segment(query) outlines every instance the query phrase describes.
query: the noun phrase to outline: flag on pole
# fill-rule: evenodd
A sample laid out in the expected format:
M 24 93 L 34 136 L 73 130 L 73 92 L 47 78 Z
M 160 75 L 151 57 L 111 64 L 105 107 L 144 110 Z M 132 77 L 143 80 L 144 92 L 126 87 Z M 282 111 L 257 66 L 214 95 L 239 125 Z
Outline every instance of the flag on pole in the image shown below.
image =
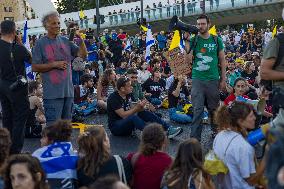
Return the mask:
M 240 34 L 241 37 L 245 32 L 244 29 L 241 29 Z
M 277 25 L 275 25 L 275 26 L 272 33 L 272 38 L 274 38 L 276 36 L 277 32 Z
M 142 25 L 140 25 L 140 28 L 145 32 L 147 32 L 148 28 Z
M 81 18 L 82 20 L 85 16 L 84 11 L 82 9 L 79 13 L 80 20 Z
M 172 42 L 171 42 L 169 50 L 171 50 L 180 46 L 181 37 L 180 36 L 180 32 L 177 30 L 175 30 L 174 33 L 174 35 L 172 39 Z
M 31 50 L 28 36 L 27 31 L 28 33 L 28 26 L 27 21 L 25 21 L 24 30 L 23 39 L 22 37 L 22 42 L 27 49 L 28 50 L 31 52 Z
M 128 38 L 126 45 L 124 49 L 126 51 L 131 51 L 131 44 L 129 39 Z
M 210 28 L 209 33 L 212 35 L 217 36 L 216 26 L 214 24 L 214 26 Z
M 24 27 L 24 32 L 23 36 L 22 41 L 24 45 L 30 53 L 31 51 L 28 35 L 28 27 L 27 22 L 26 20 Z M 35 80 L 35 74 L 36 73 L 32 72 L 32 68 L 30 63 L 26 61 L 25 62 L 26 74 L 28 79 L 31 80 Z
M 150 61 L 150 50 L 151 46 L 155 44 L 155 41 L 152 35 L 151 28 L 149 24 L 148 27 L 146 39 L 146 51 L 145 58 L 147 63 L 151 62 Z

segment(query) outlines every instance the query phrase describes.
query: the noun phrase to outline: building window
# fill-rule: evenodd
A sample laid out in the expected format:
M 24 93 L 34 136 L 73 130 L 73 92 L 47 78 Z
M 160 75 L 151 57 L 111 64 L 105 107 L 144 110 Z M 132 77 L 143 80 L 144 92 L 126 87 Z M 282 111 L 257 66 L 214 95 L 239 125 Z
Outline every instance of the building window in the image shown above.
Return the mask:
M 9 11 L 8 7 L 4 7 L 4 12 L 9 12 Z
M 12 12 L 12 7 L 9 7 L 9 12 Z

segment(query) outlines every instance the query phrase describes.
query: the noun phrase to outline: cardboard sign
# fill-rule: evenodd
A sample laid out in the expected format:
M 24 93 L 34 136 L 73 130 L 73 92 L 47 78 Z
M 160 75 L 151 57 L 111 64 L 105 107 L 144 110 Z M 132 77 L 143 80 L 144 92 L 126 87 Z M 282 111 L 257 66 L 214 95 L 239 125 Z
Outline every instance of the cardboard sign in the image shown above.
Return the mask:
M 164 55 L 169 63 L 171 70 L 175 75 L 187 75 L 191 73 L 191 68 L 190 64 L 186 63 L 185 60 L 184 55 L 181 51 L 179 47 L 176 48 L 171 50 L 165 53 L 164 54 Z

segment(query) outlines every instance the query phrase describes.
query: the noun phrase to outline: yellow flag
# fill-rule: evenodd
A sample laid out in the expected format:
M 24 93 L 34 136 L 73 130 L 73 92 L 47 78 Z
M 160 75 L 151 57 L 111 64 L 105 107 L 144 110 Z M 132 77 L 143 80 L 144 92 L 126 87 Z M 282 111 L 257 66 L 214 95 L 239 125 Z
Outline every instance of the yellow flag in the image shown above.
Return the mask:
M 140 25 L 140 28 L 145 32 L 147 32 L 148 28 L 142 25 Z
M 212 35 L 217 36 L 217 33 L 215 25 L 214 26 L 210 28 L 209 33 Z
M 82 9 L 79 13 L 79 16 L 82 20 L 85 16 L 84 11 Z
M 179 47 L 180 43 L 180 34 L 178 30 L 176 30 L 175 29 L 174 34 L 169 50 L 171 50 L 175 48 Z
M 272 35 L 273 39 L 276 35 L 277 33 L 277 25 L 276 25 L 273 30 Z

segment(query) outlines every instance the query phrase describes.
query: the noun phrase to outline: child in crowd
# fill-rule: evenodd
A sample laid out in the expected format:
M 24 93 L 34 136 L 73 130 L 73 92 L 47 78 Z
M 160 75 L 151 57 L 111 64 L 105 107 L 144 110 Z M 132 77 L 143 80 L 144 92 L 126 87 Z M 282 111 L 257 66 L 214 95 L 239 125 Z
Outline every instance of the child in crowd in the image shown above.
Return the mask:
M 100 78 L 98 83 L 97 92 L 97 101 L 98 107 L 104 110 L 106 110 L 107 106 L 107 99 L 110 94 L 113 93 L 116 87 L 115 86 L 116 79 L 116 75 L 113 69 L 106 69 L 103 74 Z
M 97 109 L 96 108 L 97 103 L 95 99 L 94 98 L 94 92 L 96 92 L 94 88 L 94 84 L 93 77 L 89 74 L 85 74 L 81 76 L 81 81 L 82 85 L 78 85 L 74 87 L 74 97 L 75 109 L 76 113 L 78 113 L 82 115 L 88 115 Z
M 141 137 L 140 147 L 138 152 L 129 154 L 127 158 L 131 163 L 134 170 L 133 186 L 131 187 L 134 189 L 159 189 L 161 181 L 162 176 L 166 170 L 171 166 L 172 160 L 170 156 L 164 151 L 167 144 L 167 138 L 163 128 L 160 124 L 152 123 L 145 127 L 142 133 L 142 139 Z
M 153 71 L 153 76 L 143 83 L 142 87 L 145 92 L 145 95 L 148 101 L 152 103 L 154 105 L 158 107 L 160 107 L 162 103 L 162 99 L 161 95 L 164 90 L 165 90 L 166 84 L 165 80 L 161 79 L 161 74 L 160 69 L 156 68 Z
M 27 125 L 34 125 L 39 124 L 45 127 L 46 121 L 43 105 L 43 93 L 42 84 L 37 81 L 30 81 L 29 84 L 29 95 L 30 109 L 30 113 L 29 117 L 27 121 Z

